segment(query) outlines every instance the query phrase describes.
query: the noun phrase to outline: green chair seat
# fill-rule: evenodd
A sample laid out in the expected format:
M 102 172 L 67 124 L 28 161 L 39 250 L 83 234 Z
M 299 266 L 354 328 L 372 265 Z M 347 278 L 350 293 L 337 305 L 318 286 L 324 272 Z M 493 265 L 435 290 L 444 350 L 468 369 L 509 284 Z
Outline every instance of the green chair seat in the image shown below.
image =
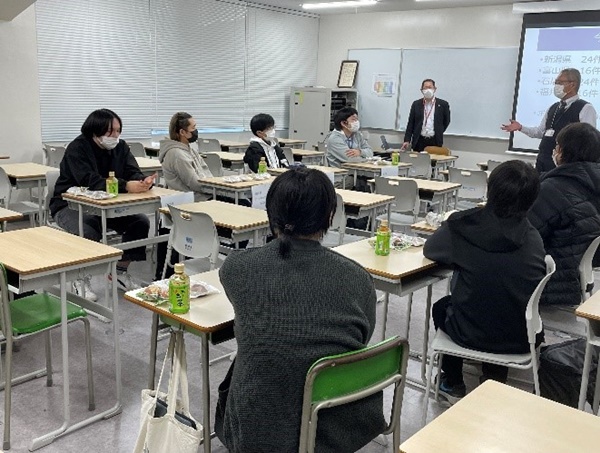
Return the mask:
M 15 300 L 10 305 L 13 333 L 15 335 L 21 335 L 35 332 L 60 324 L 61 320 L 61 302 L 59 298 L 53 295 L 46 293 L 42 293 Z M 71 320 L 76 318 L 85 317 L 87 314 L 85 310 L 79 306 L 67 301 L 67 319 Z

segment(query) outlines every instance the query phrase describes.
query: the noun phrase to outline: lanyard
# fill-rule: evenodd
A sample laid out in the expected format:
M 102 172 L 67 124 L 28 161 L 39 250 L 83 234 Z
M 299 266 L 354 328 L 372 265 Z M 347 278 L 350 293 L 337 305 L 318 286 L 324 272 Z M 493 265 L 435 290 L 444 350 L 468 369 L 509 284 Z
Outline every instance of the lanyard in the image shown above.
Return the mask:
M 354 135 L 353 133 L 350 137 L 346 138 L 347 146 L 348 144 L 349 149 L 354 149 Z
M 430 109 L 427 112 L 427 104 L 424 98 L 423 102 L 424 108 L 424 114 L 426 111 L 426 115 L 423 124 L 426 125 L 429 118 L 434 109 L 434 106 L 435 98 L 432 98 L 431 105 Z

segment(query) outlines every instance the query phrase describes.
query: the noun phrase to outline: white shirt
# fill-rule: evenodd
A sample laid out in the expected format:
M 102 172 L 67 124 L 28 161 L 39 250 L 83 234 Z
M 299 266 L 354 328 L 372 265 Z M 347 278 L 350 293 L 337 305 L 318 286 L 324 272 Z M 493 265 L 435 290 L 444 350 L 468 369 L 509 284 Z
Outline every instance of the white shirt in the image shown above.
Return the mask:
M 421 135 L 425 137 L 430 137 L 434 136 L 434 125 L 435 105 L 436 101 L 435 97 L 431 99 L 431 102 L 424 102 L 424 119 L 422 128 Z
M 580 122 L 587 123 L 595 127 L 597 123 L 597 114 L 594 107 L 591 103 L 587 103 L 580 111 L 579 118 Z M 546 123 L 549 108 L 544 115 L 539 126 L 535 127 L 530 127 L 522 126 L 521 132 L 532 138 L 542 138 L 546 130 Z M 579 95 L 575 95 L 565 101 L 566 104 L 565 111 L 570 107 L 573 102 L 580 99 Z

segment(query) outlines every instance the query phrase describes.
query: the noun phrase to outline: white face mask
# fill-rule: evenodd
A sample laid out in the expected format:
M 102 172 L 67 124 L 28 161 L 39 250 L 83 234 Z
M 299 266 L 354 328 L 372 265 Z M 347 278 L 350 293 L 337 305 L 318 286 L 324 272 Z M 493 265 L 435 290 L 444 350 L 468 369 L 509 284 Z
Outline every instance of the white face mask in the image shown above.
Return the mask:
M 434 94 L 434 89 L 425 89 L 421 90 L 423 95 L 426 99 L 429 99 L 433 98 Z
M 266 137 L 269 138 L 275 138 L 276 133 L 275 129 L 269 129 L 266 133 Z
M 554 87 L 554 94 L 557 98 L 562 99 L 565 95 L 564 88 L 563 86 L 559 84 L 555 84 Z
M 117 146 L 119 142 L 119 138 L 117 137 L 102 136 L 99 140 L 102 147 L 103 147 L 108 150 L 112 150 L 113 149 Z
M 348 129 L 353 133 L 358 132 L 360 128 L 360 124 L 359 120 L 358 120 L 348 123 Z

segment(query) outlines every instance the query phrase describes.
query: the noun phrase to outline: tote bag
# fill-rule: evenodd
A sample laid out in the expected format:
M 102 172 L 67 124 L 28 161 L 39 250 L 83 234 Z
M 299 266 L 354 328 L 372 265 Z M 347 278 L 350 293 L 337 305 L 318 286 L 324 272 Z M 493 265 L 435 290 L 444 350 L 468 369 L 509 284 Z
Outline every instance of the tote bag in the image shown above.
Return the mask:
M 134 453 L 196 453 L 199 445 L 202 440 L 202 426 L 189 414 L 189 400 L 187 374 L 187 364 L 183 331 L 179 331 L 171 334 L 170 341 L 157 386 L 157 390 L 146 389 L 142 391 L 142 402 L 140 430 L 134 451 Z M 167 394 L 159 392 L 165 365 L 173 357 L 173 364 Z M 177 399 L 178 391 L 181 385 L 181 399 Z

